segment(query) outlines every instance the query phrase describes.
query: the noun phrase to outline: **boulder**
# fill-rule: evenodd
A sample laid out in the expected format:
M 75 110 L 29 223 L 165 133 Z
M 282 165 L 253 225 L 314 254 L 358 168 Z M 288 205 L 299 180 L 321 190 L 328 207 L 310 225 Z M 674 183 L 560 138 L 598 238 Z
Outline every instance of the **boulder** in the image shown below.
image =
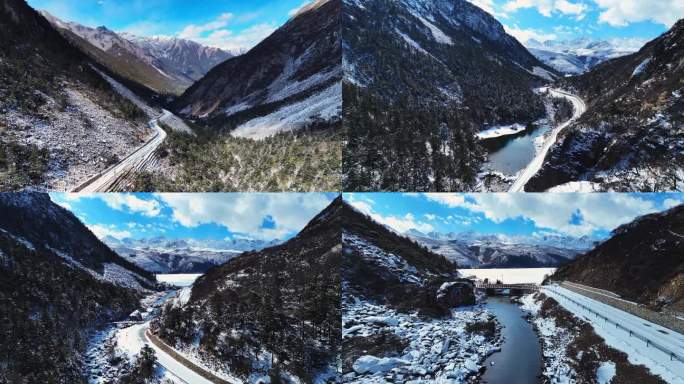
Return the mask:
M 438 290 L 436 296 L 436 301 L 439 306 L 446 309 L 462 306 L 471 305 L 475 304 L 475 288 L 473 282 L 465 279 L 461 281 L 444 282 Z

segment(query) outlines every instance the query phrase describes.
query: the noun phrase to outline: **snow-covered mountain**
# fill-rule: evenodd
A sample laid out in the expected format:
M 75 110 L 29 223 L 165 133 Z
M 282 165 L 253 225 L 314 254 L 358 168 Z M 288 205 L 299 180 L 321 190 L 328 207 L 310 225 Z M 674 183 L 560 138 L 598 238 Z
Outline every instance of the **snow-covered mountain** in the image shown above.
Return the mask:
M 237 238 L 221 240 L 169 239 L 162 237 L 135 239 L 128 238 L 120 240 L 112 237 L 106 237 L 102 240 L 108 245 L 120 256 L 146 270 L 155 273 L 204 273 L 210 268 L 224 263 L 245 251 L 253 251 L 276 245 L 281 241 L 267 241 Z
M 179 94 L 215 66 L 234 55 L 217 48 L 207 47 L 189 40 L 171 37 L 142 37 L 126 33 L 117 33 L 103 26 L 92 28 L 73 22 L 63 21 L 46 11 L 40 12 L 60 33 L 102 65 L 119 75 L 150 88 L 156 92 Z
M 536 234 L 532 236 L 509 236 L 497 234 L 482 234 L 474 232 L 464 232 L 447 234 L 437 233 L 424 234 L 410 233 L 409 237 L 426 246 L 434 252 L 442 255 L 462 267 L 471 268 L 495 268 L 556 267 L 566 263 L 585 251 L 592 248 L 597 242 L 585 236 L 578 238 L 556 234 Z
M 562 73 L 569 74 L 580 74 L 607 60 L 636 52 L 644 45 L 645 41 L 637 38 L 623 39 L 595 40 L 584 37 L 571 40 L 552 40 L 541 42 L 533 39 L 526 42 L 525 45 L 538 59 Z
M 345 190 L 467 190 L 472 188 L 483 157 L 483 150 L 474 137 L 476 133 L 491 125 L 532 122 L 544 116 L 545 110 L 541 96 L 533 92 L 534 87 L 558 78 L 556 71 L 541 62 L 504 29 L 494 17 L 465 0 L 346 0 L 343 12 L 343 62 L 345 74 L 345 116 L 351 135 L 345 154 Z
M 221 131 L 230 131 L 232 135 L 260 139 L 280 132 L 297 130 L 306 126 L 321 128 L 339 123 L 342 106 L 341 79 L 341 35 L 340 24 L 341 0 L 320 0 L 303 9 L 272 34 L 246 53 L 220 64 L 186 91 L 175 103 L 176 110 L 185 117 L 201 121 Z
M 564 130 L 546 157 L 543 167 L 526 185 L 526 191 L 543 191 L 555 186 L 574 181 L 581 181 L 592 184 L 594 190 L 635 191 L 665 191 L 682 190 L 684 185 L 684 118 L 682 114 L 684 89 L 681 80 L 684 75 L 684 20 L 680 20 L 668 31 L 644 45 L 638 52 L 603 62 L 588 72 L 560 80 L 559 86 L 574 91 L 585 100 L 587 110 L 580 119 Z
M 342 198 L 338 197 L 302 229 L 298 235 L 279 245 L 252 252 L 247 252 L 211 270 L 196 280 L 192 287 L 185 288 L 173 306 L 167 306 L 161 318 L 152 323 L 152 332 L 187 355 L 191 356 L 207 367 L 214 367 L 220 377 L 240 378 L 232 382 L 258 383 L 272 378 L 273 382 L 304 383 L 340 383 L 336 368 L 340 358 L 340 293 L 341 235 L 340 231 Z

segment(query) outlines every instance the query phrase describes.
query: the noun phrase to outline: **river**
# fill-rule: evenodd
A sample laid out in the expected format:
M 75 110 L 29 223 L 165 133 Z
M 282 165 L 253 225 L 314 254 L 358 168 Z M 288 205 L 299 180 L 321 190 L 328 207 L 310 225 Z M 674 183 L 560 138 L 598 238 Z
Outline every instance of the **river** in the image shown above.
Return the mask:
M 542 367 L 542 357 L 540 345 L 536 334 L 530 323 L 523 318 L 524 312 L 519 305 L 510 302 L 509 297 L 488 297 L 485 307 L 495 315 L 499 323 L 503 325 L 502 332 L 503 342 L 500 352 L 494 353 L 485 360 L 486 371 L 482 377 L 481 383 L 494 384 L 505 383 L 528 384 L 535 384 L 540 383 L 540 379 Z
M 517 134 L 510 135 L 487 139 L 480 141 L 488 153 L 488 159 L 483 169 L 500 172 L 506 175 L 514 175 L 527 166 L 532 161 L 536 154 L 535 140 L 549 130 L 549 124 L 536 125 L 536 123 L 524 131 Z

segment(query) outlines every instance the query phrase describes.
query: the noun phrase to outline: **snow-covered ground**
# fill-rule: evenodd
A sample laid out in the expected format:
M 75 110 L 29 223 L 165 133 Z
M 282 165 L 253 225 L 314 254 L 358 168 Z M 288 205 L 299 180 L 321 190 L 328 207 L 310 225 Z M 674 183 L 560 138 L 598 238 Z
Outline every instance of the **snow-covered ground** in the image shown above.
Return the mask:
M 515 124 L 500 126 L 493 126 L 486 129 L 477 133 L 476 136 L 479 139 L 488 139 L 500 137 L 517 134 L 526 130 L 526 126 L 522 124 L 515 123 Z
M 255 118 L 244 123 L 231 132 L 231 136 L 242 137 L 260 140 L 278 133 L 283 132 L 295 131 L 316 119 L 320 119 L 324 121 L 332 121 L 338 118 L 341 113 L 342 107 L 342 88 L 340 82 L 333 85 L 301 101 L 287 105 L 267 115 Z
M 643 364 L 653 373 L 660 376 L 669 383 L 684 383 L 684 362 L 678 359 L 684 359 L 684 335 L 645 320 L 561 287 L 555 285 L 543 287 L 543 293 L 555 299 L 561 305 L 576 316 L 590 323 L 598 335 L 605 339 L 606 344 L 627 354 L 631 364 Z
M 365 337 L 383 332 L 389 332 L 408 342 L 408 346 L 396 357 L 384 357 L 365 355 L 358 357 L 352 365 L 353 371 L 346 374 L 342 381 L 346 383 L 370 383 L 407 382 L 413 379 L 415 383 L 431 382 L 458 383 L 464 382 L 470 376 L 478 373 L 485 358 L 499 349 L 499 341 L 487 340 L 484 336 L 467 332 L 466 324 L 490 320 L 493 316 L 481 307 L 469 307 L 453 310 L 450 318 L 424 320 L 413 314 L 399 313 L 385 306 L 354 298 L 346 298 L 343 319 L 343 340 L 358 336 Z
M 558 185 L 551 188 L 545 192 L 563 193 L 567 192 L 570 193 L 579 192 L 583 193 L 590 192 L 595 192 L 599 190 L 600 184 L 595 182 L 587 181 L 572 181 L 567 183 Z
M 176 286 L 180 287 L 184 287 L 191 286 L 194 282 L 202 274 L 156 274 L 157 281 L 167 283 Z
M 504 283 L 509 284 L 529 283 L 540 284 L 543 280 L 545 276 L 553 274 L 557 268 L 502 268 L 500 269 L 459 269 L 459 273 L 464 277 L 475 276 L 482 281 L 486 278 L 492 281 L 500 280 Z

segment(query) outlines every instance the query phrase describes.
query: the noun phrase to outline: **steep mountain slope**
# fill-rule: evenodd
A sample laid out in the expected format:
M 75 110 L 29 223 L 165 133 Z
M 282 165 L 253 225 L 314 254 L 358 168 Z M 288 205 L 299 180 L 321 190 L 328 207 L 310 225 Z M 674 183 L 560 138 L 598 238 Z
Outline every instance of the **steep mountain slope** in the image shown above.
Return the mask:
M 340 270 L 341 258 L 340 232 L 342 203 L 340 197 L 307 224 L 297 236 L 280 245 L 254 252 L 247 252 L 208 272 L 196 281 L 189 292 L 182 296 L 186 299 L 166 308 L 160 320 L 152 325 L 154 332 L 165 341 L 190 354 L 197 356 L 218 371 L 238 376 L 250 382 L 269 376 L 278 383 L 283 378 L 294 377 L 303 382 L 314 382 L 314 378 L 335 377 L 340 345 Z
M 96 61 L 118 75 L 146 86 L 159 93 L 179 94 L 209 71 L 212 67 L 229 58 L 231 54 L 216 48 L 206 47 L 188 40 L 173 38 L 148 38 L 127 34 L 119 34 L 104 27 L 90 28 L 74 22 L 65 22 L 45 11 L 40 13 L 64 36 Z
M 558 281 L 567 280 L 615 292 L 625 299 L 657 307 L 664 306 L 680 311 L 684 310 L 684 204 L 663 212 L 643 216 L 614 230 L 611 238 L 572 262 L 560 268 L 549 278 Z
M 684 75 L 684 20 L 680 20 L 666 33 L 648 43 L 636 53 L 608 61 L 580 76 L 566 79 L 560 85 L 577 91 L 588 103 L 588 110 L 577 123 L 562 132 L 557 143 L 549 154 L 541 171 L 527 184 L 530 191 L 544 190 L 552 186 L 575 180 L 585 180 L 597 183 L 600 189 L 612 189 L 620 191 L 670 191 L 684 188 L 684 105 L 682 79 Z
M 245 54 L 231 59 L 217 66 L 185 92 L 175 103 L 176 109 L 184 116 L 201 122 L 223 132 L 231 131 L 234 136 L 257 138 L 262 138 L 284 131 L 293 131 L 308 125 L 320 127 L 338 123 L 342 106 L 341 89 L 341 41 L 340 20 L 341 0 L 318 0 L 311 6 L 301 11 L 275 32 Z
M 160 237 L 141 239 L 126 239 L 120 240 L 109 237 L 102 240 L 119 255 L 134 264 L 148 271 L 156 273 L 203 273 L 212 267 L 222 264 L 245 251 L 257 250 L 276 245 L 279 241 L 266 241 L 239 239 L 216 241 L 206 241 L 191 239 L 168 239 Z
M 554 71 L 534 57 L 516 40 L 505 32 L 502 25 L 490 15 L 465 0 L 400 0 L 346 0 L 343 12 L 343 39 L 345 82 L 345 128 L 350 138 L 345 149 L 345 190 L 470 190 L 483 158 L 483 151 L 473 135 L 491 125 L 532 122 L 545 114 L 541 97 L 532 88 L 557 77 Z
M 47 195 L 30 193 L 0 195 L 0 312 L 0 383 L 85 383 L 82 355 L 91 332 L 107 322 L 123 318 L 135 309 L 142 294 L 134 288 L 153 287 L 151 276 L 124 261 L 96 239 L 71 213 L 52 203 Z
M 572 260 L 583 251 L 590 249 L 592 241 L 579 241 L 565 245 L 552 243 L 548 244 L 532 239 L 501 238 L 493 235 L 470 236 L 469 232 L 448 237 L 434 237 L 426 235 L 411 235 L 412 239 L 428 247 L 434 252 L 444 256 L 464 268 L 521 268 L 556 267 L 564 264 Z
M 0 7 L 0 130 L 0 190 L 8 190 L 30 185 L 62 190 L 67 189 L 102 170 L 140 145 L 151 134 L 144 113 L 134 105 L 117 94 L 88 64 L 88 58 L 64 39 L 47 21 L 22 0 L 5 0 Z
M 560 72 L 566 74 L 580 74 L 586 72 L 597 65 L 605 61 L 630 54 L 637 51 L 642 47 L 644 42 L 638 39 L 628 39 L 594 40 L 585 37 L 567 41 L 552 41 L 540 42 L 532 39 L 524 44 L 536 58 Z
M 429 316 L 445 314 L 445 309 L 438 304 L 436 294 L 441 284 L 458 278 L 457 266 L 443 256 L 436 254 L 406 237 L 402 237 L 384 226 L 375 222 L 345 203 L 343 210 L 343 233 L 342 237 L 344 254 L 342 269 L 344 295 L 362 298 L 391 306 L 401 311 L 411 311 L 418 310 Z

